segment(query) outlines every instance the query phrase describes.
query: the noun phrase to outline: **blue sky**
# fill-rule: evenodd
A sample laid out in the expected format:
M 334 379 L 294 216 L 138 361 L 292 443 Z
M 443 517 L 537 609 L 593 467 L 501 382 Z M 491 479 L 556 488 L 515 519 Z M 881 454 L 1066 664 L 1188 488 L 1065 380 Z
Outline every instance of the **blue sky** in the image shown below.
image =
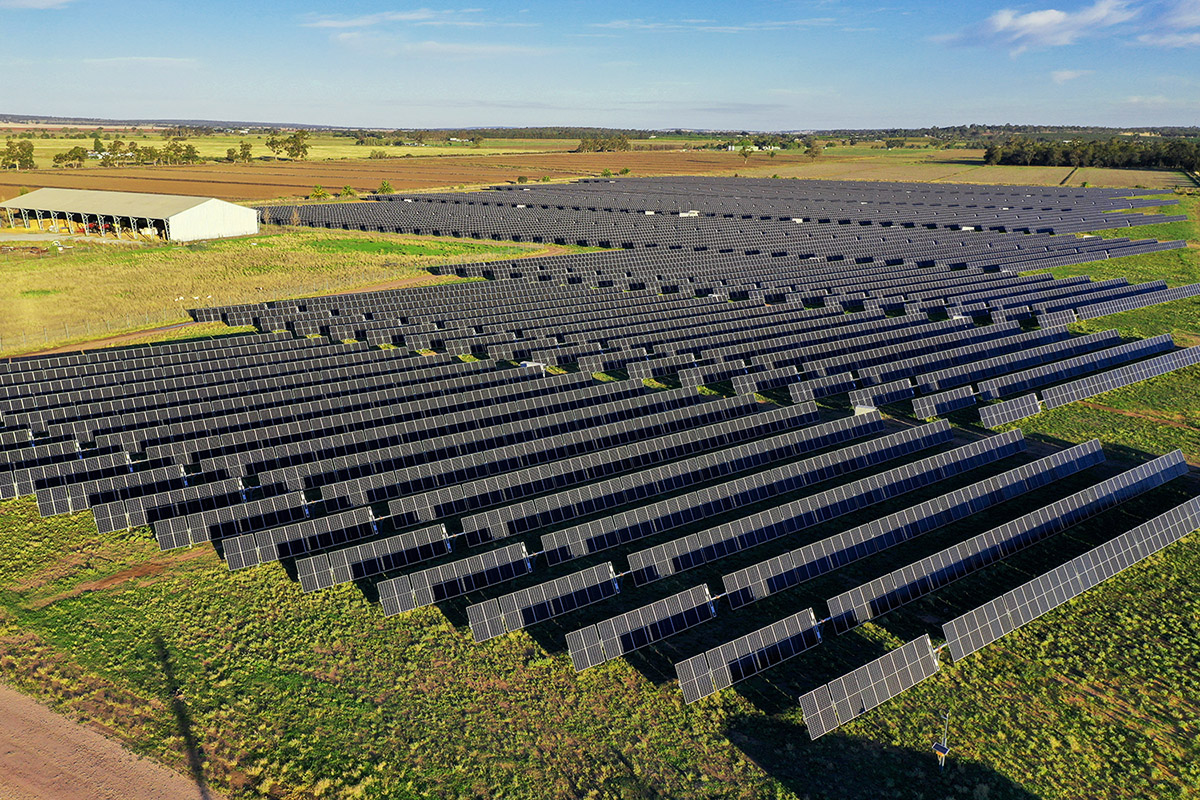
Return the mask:
M 1033 0 L 1029 3 L 819 0 L 761 0 L 757 2 L 503 2 L 472 0 L 453 5 L 386 2 L 327 4 L 265 0 L 209 0 L 197 3 L 76 0 L 0 0 L 0 31 L 10 67 L 0 86 L 0 112 L 126 118 L 226 119 L 385 127 L 571 125 L 762 130 L 1000 123 L 1136 125 L 1200 124 L 1200 0 Z

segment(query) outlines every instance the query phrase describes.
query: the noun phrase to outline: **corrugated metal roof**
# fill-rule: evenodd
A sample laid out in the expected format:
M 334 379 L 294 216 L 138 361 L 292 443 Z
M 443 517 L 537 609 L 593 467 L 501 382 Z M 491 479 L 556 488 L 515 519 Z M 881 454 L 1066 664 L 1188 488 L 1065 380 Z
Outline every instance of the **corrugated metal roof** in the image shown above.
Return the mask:
M 152 219 L 164 219 L 213 200 L 213 198 L 158 194 L 54 188 L 41 188 L 0 204 L 0 208 L 4 208 L 74 213 L 140 217 Z

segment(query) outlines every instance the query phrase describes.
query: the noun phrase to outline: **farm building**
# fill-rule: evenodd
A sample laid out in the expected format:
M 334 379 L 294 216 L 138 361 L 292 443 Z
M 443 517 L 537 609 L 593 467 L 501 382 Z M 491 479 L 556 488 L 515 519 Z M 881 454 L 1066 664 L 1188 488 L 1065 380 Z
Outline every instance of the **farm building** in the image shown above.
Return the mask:
M 153 236 L 173 241 L 190 241 L 247 235 L 259 232 L 257 211 L 214 198 L 156 194 L 55 188 L 41 188 L 0 204 L 9 224 L 64 232 L 123 238 Z

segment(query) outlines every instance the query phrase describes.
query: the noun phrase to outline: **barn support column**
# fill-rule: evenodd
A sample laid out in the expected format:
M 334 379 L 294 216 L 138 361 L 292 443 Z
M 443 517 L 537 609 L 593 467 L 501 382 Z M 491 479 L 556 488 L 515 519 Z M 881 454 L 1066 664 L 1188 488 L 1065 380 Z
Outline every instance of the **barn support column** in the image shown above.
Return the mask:
M 25 228 L 28 229 L 30 228 L 27 210 L 21 209 L 22 218 Z

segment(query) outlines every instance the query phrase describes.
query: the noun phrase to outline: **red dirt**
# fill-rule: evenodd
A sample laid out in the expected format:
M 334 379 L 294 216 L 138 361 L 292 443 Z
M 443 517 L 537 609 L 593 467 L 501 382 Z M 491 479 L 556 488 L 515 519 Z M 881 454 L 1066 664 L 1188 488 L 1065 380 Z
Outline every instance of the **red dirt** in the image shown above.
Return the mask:
M 60 594 L 40 599 L 31 605 L 35 608 L 43 608 L 60 600 L 79 596 L 88 592 L 109 589 L 135 579 L 153 577 L 162 573 L 170 566 L 202 557 L 212 552 L 208 547 L 195 547 L 148 560 L 100 579 L 81 583 Z
M 141 758 L 93 730 L 63 717 L 13 689 L 0 685 L 0 796 L 6 800 L 179 800 L 204 797 L 220 800 L 210 789 L 203 790 L 190 780 L 166 767 Z

